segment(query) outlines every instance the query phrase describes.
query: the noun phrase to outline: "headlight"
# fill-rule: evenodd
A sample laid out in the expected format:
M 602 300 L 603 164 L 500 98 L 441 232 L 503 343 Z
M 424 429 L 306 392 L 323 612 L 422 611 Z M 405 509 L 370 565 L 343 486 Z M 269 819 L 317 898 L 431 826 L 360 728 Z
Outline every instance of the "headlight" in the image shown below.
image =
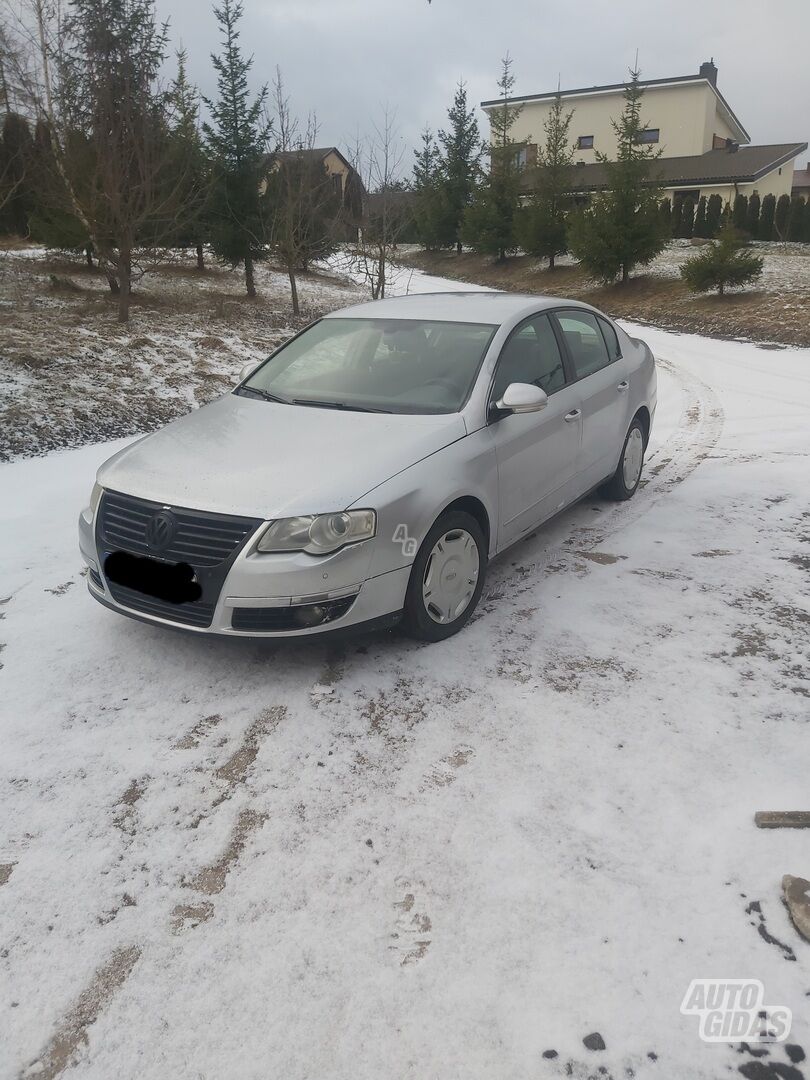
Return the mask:
M 346 546 L 373 538 L 376 532 L 376 513 L 372 510 L 353 510 L 339 513 L 297 517 L 277 520 L 268 527 L 258 543 L 257 550 L 262 553 L 303 551 L 315 555 L 330 554 Z

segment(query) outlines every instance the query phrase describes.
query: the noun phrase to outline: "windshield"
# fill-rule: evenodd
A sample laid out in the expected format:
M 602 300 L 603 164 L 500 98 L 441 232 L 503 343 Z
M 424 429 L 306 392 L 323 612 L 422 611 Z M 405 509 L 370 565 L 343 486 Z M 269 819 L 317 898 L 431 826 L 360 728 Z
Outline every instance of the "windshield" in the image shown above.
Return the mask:
M 414 320 L 329 318 L 316 323 L 279 350 L 244 382 L 237 392 L 300 405 L 398 413 L 450 413 L 460 411 L 468 397 L 496 328 L 494 325 Z

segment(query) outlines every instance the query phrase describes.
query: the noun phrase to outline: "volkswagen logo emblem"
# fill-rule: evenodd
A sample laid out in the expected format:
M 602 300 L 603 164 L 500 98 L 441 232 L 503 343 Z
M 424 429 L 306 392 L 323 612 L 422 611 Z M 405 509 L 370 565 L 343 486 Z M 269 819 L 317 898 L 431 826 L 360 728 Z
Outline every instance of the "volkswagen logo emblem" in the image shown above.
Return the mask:
M 146 542 L 152 550 L 161 551 L 167 548 L 171 543 L 175 536 L 177 525 L 176 519 L 170 511 L 162 510 L 153 516 L 146 526 Z

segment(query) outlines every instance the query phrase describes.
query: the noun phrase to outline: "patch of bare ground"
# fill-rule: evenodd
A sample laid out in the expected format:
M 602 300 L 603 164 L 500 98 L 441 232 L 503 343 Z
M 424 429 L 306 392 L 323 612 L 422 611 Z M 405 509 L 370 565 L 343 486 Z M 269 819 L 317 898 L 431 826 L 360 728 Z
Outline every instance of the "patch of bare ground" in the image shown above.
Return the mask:
M 25 243 L 0 245 L 0 461 L 151 431 L 230 390 L 245 362 L 262 359 L 299 329 L 324 313 L 360 299 L 361 290 L 329 275 L 302 273 L 300 281 L 301 315 L 292 316 L 287 277 L 264 263 L 257 271 L 258 299 L 248 300 L 240 272 L 212 265 L 203 272 L 196 270 L 192 255 L 178 253 L 139 277 L 135 287 L 130 323 L 122 327 L 116 320 L 116 300 L 99 268 L 90 269 L 82 256 L 50 255 Z
M 39 1080 L 53 1080 L 72 1064 L 81 1048 L 88 1044 L 88 1030 L 97 1019 L 109 1001 L 126 981 L 139 958 L 141 950 L 136 945 L 116 949 L 105 963 L 96 972 L 88 985 L 59 1024 L 56 1032 L 37 1060 L 24 1071 L 23 1077 L 35 1077 Z
M 183 884 L 206 895 L 216 895 L 224 889 L 228 875 L 241 856 L 250 838 L 262 825 L 266 819 L 266 815 L 251 809 L 245 809 L 239 815 L 224 852 L 213 864 L 203 868 L 192 878 Z M 178 917 L 177 907 L 173 914 Z
M 783 254 L 773 245 L 764 257 L 776 268 L 767 278 L 767 287 L 719 296 L 694 296 L 667 266 L 656 271 L 656 263 L 624 285 L 599 286 L 577 265 L 560 265 L 552 272 L 527 255 L 509 258 L 504 264 L 494 264 L 491 258 L 472 253 L 418 252 L 400 253 L 400 262 L 432 274 L 509 291 L 551 295 L 588 302 L 613 316 L 672 330 L 728 339 L 742 339 L 796 346 L 810 346 L 810 257 Z M 790 277 L 784 280 L 777 271 L 780 258 L 791 261 Z

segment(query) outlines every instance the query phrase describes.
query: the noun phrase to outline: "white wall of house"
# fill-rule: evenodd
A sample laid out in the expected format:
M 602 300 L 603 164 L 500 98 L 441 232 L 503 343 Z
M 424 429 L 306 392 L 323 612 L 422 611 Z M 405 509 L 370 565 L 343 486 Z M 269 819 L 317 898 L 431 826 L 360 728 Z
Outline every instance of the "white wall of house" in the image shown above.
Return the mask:
M 709 197 L 714 194 L 719 194 L 723 200 L 732 202 L 738 193 L 747 196 L 757 193 L 761 197 L 772 193 L 777 199 L 783 194 L 790 195 L 793 181 L 794 163 L 790 161 L 762 177 L 754 183 L 748 183 L 713 185 L 677 185 L 664 188 L 664 195 L 672 199 L 676 192 L 694 191 L 695 196 L 704 196 Z
M 642 119 L 647 128 L 658 128 L 660 133 L 658 146 L 666 157 L 701 154 L 713 148 L 713 135 L 745 142 L 744 135 L 732 123 L 714 89 L 707 79 L 694 82 L 649 87 L 644 90 L 642 101 Z M 579 136 L 594 136 L 594 149 L 576 149 L 575 159 L 588 163 L 597 160 L 597 152 L 615 157 L 617 146 L 611 121 L 620 115 L 624 106 L 623 89 L 589 94 L 563 95 L 564 108 L 575 111 L 569 131 L 575 146 Z M 541 145 L 544 139 L 544 125 L 553 103 L 552 98 L 534 102 L 525 102 L 511 134 L 515 141 Z

